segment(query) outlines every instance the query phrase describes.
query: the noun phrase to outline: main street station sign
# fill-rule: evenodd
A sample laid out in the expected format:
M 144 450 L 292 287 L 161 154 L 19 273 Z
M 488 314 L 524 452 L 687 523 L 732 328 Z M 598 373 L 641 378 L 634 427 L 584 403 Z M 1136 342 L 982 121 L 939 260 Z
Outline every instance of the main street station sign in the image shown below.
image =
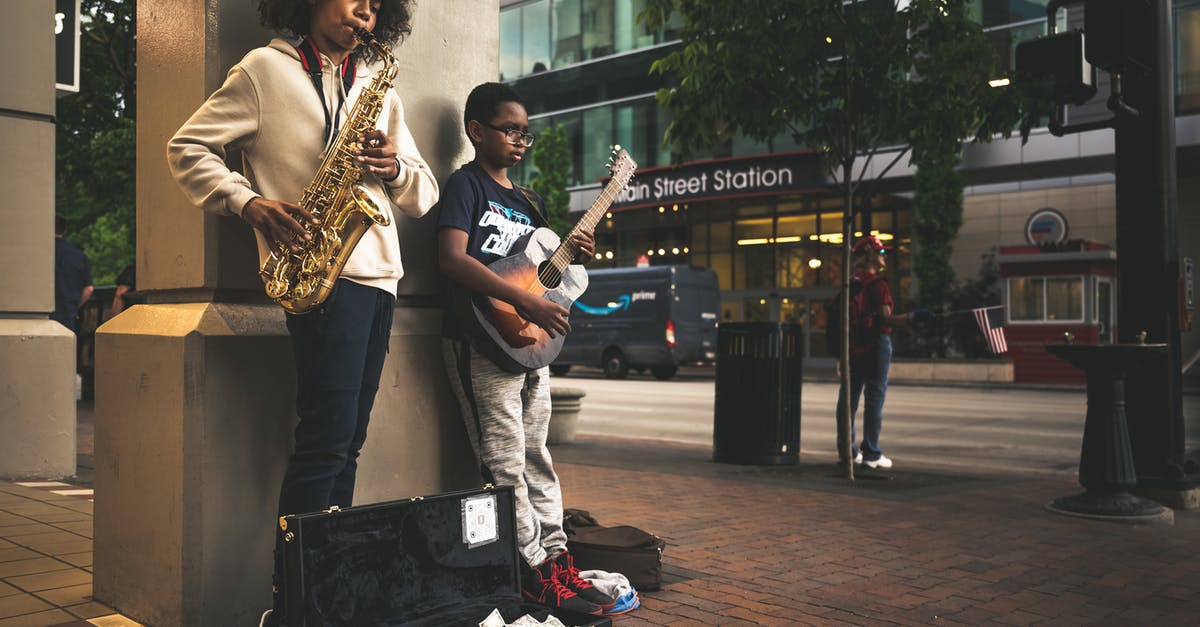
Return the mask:
M 716 160 L 639 170 L 630 183 L 618 196 L 613 204 L 613 209 L 628 209 L 699 201 L 821 191 L 827 188 L 820 166 L 819 154 L 811 152 L 795 152 Z

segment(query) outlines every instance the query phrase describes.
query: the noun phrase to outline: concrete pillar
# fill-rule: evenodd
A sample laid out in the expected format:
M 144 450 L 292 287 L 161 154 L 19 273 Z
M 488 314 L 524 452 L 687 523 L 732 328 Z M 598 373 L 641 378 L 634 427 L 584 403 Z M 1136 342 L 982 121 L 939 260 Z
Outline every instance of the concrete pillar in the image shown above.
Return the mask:
M 269 580 L 277 495 L 294 424 L 294 369 L 282 310 L 263 297 L 250 228 L 236 218 L 217 218 L 190 206 L 169 176 L 164 160 L 166 140 L 223 80 L 226 72 L 250 48 L 267 43 L 270 34 L 257 28 L 256 3 L 231 0 L 142 0 L 138 6 L 138 278 L 149 299 L 105 324 L 97 333 L 94 593 L 97 598 L 150 625 L 251 625 L 270 602 Z M 407 275 L 401 283 L 388 357 L 358 473 L 357 504 L 478 485 L 478 473 L 443 372 L 440 356 L 440 285 L 434 257 L 435 214 L 419 220 L 399 219 Z M 396 50 L 401 66 L 397 87 L 406 105 L 407 120 L 422 151 L 441 181 L 471 154 L 461 129 L 461 107 L 473 85 L 496 77 L 498 69 L 498 6 L 474 0 L 440 0 L 418 4 L 412 36 Z
M 76 466 L 75 349 L 75 334 L 47 317 L 54 307 L 55 69 L 53 4 L 37 0 L 21 0 L 6 5 L 6 17 L 0 25 L 0 55 L 8 59 L 21 59 L 21 63 L 7 63 L 0 67 L 0 80 L 6 87 L 0 91 L 0 145 L 6 147 L 0 154 L 0 256 L 0 433 L 0 476 L 11 478 L 62 478 L 74 475 Z

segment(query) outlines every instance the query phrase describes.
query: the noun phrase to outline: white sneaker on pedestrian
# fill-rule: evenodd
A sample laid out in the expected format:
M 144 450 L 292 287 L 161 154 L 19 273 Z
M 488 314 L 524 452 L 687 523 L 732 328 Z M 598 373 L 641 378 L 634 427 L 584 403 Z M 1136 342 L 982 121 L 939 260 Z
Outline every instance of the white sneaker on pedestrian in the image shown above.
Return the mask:
M 863 456 L 861 452 L 861 451 L 855 455 L 854 460 L 854 464 L 862 465 L 863 461 Z
M 862 464 L 871 469 L 881 468 L 885 469 L 893 467 L 893 463 L 891 459 L 881 454 L 881 456 L 876 460 L 872 460 L 864 461 Z

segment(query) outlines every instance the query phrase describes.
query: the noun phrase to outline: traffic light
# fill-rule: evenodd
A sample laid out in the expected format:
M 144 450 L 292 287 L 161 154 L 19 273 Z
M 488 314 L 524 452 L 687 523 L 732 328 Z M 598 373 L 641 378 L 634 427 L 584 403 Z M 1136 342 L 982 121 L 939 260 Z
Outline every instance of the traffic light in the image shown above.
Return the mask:
M 1145 44 L 1150 40 L 1152 8 L 1147 0 L 1086 0 L 1084 4 L 1084 30 L 1088 36 L 1087 60 L 1096 66 L 1110 72 L 1120 72 L 1135 69 L 1147 72 L 1152 65 L 1152 50 Z
M 1054 34 L 1020 43 L 1016 50 L 1016 71 L 1019 76 L 1035 78 L 1049 78 L 1053 80 L 1056 103 L 1060 105 L 1080 105 L 1092 98 L 1096 93 L 1095 70 L 1088 61 L 1084 32 L 1077 30 Z

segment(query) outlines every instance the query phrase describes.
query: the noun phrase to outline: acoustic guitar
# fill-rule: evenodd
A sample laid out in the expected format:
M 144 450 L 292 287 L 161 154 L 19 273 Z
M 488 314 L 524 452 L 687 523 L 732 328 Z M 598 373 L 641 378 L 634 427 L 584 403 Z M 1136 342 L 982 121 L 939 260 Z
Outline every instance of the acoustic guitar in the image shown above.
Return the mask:
M 552 338 L 545 330 L 529 321 L 512 305 L 499 299 L 456 290 L 455 301 L 457 316 L 474 338 L 476 348 L 505 371 L 515 373 L 527 372 L 550 364 L 560 352 L 565 338 L 562 334 Z M 530 232 L 515 242 L 507 256 L 489 263 L 487 267 L 507 282 L 552 301 L 569 310 L 574 302 L 587 289 L 588 277 L 582 266 L 570 264 L 579 251 L 565 239 L 561 240 L 551 229 L 542 227 Z M 593 229 L 632 176 L 638 166 L 626 151 L 616 146 L 609 162 L 611 177 L 597 198 L 570 232 Z

